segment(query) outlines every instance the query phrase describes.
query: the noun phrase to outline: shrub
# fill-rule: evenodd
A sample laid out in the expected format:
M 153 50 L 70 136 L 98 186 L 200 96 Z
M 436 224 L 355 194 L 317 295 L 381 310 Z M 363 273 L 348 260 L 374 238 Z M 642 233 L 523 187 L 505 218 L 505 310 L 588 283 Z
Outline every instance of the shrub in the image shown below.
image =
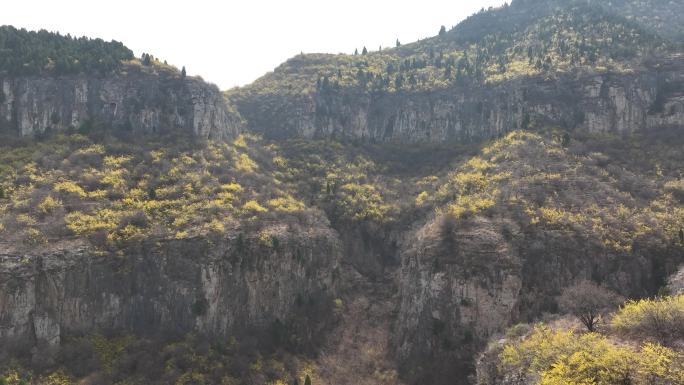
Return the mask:
M 684 377 L 684 355 L 665 347 L 654 344 L 647 344 L 639 348 L 614 343 L 606 337 L 596 333 L 577 334 L 571 331 L 555 331 L 543 326 L 537 326 L 530 335 L 523 339 L 517 339 L 506 344 L 499 355 L 500 365 L 498 369 L 508 377 L 518 377 L 521 383 L 536 383 L 542 385 L 564 385 L 568 384 L 599 385 L 632 384 L 632 385 L 679 384 Z
M 236 159 L 236 163 L 235 167 L 238 172 L 250 173 L 255 171 L 258 167 L 256 163 L 246 154 L 240 154 L 238 158 Z
M 298 212 L 304 210 L 305 206 L 304 203 L 289 196 L 288 197 L 278 198 L 269 200 L 267 203 L 271 208 L 277 212 L 290 213 Z
M 24 240 L 23 240 L 26 245 L 33 246 L 44 243 L 47 241 L 45 237 L 39 229 L 33 228 L 27 228 L 24 233 Z
M 61 371 L 59 371 L 49 375 L 45 378 L 39 380 L 39 385 L 69 385 L 73 384 L 71 378 Z
M 87 196 L 87 194 L 83 188 L 76 183 L 72 181 L 66 181 L 58 182 L 53 186 L 53 190 L 57 192 L 62 192 L 72 194 L 77 196 L 83 198 Z
M 101 230 L 111 230 L 116 228 L 118 224 L 119 215 L 111 209 L 103 209 L 91 214 L 87 214 L 77 211 L 67 214 L 66 218 L 67 227 L 77 235 L 87 234 Z
M 428 201 L 429 197 L 429 196 L 428 192 L 424 191 L 417 196 L 415 200 L 415 204 L 418 206 L 422 206 L 423 205 Z
M 359 221 L 369 220 L 379 222 L 384 222 L 389 220 L 389 215 L 391 207 L 385 203 L 382 196 L 375 186 L 368 184 L 363 184 L 349 183 L 341 186 L 339 206 L 342 208 L 344 216 L 348 219 Z
M 612 320 L 611 325 L 615 331 L 623 335 L 635 338 L 640 338 L 653 339 L 664 344 L 672 343 L 675 339 L 684 339 L 684 294 L 681 295 L 652 300 L 648 299 L 627 302 L 617 313 Z
M 62 206 L 62 202 L 60 200 L 56 199 L 51 196 L 47 196 L 38 206 L 38 210 L 41 214 L 46 215 L 52 212 L 58 208 Z
M 263 213 L 268 211 L 265 207 L 261 206 L 256 200 L 250 200 L 244 204 L 243 208 L 248 211 L 254 213 Z

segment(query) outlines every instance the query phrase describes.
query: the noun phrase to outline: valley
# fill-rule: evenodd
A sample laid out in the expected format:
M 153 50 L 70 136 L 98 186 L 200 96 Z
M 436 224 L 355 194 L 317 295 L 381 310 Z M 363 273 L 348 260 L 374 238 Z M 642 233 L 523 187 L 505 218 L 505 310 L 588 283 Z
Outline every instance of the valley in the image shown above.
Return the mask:
M 514 0 L 510 5 L 484 10 L 431 38 L 388 49 L 341 54 L 300 54 L 248 86 L 224 91 L 149 55 L 137 58 L 121 43 L 0 27 L 0 302 L 0 384 L 23 384 L 273 384 L 437 384 L 684 384 L 684 198 L 684 60 L 681 1 L 590 1 Z

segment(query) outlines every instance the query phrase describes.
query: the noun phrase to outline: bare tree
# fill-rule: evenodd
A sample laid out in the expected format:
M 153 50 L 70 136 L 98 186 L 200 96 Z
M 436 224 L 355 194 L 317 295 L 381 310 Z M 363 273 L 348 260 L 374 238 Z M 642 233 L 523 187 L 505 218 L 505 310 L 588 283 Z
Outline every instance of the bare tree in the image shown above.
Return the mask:
M 621 302 L 620 297 L 615 293 L 590 281 L 584 280 L 564 289 L 558 301 L 561 310 L 567 313 L 575 316 L 584 324 L 588 331 L 593 332 L 602 314 L 612 309 Z

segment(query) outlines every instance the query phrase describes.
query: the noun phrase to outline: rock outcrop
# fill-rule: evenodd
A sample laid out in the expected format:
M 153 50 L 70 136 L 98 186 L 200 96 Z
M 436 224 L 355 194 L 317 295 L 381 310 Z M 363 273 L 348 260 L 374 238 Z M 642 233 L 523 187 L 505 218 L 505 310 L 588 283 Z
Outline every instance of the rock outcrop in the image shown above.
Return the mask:
M 475 383 L 458 375 L 474 372 L 472 357 L 477 356 L 487 342 L 514 324 L 538 320 L 540 314 L 558 312 L 556 299 L 563 289 L 577 280 L 594 278 L 624 295 L 633 298 L 643 297 L 658 290 L 658 283 L 665 279 L 658 264 L 667 264 L 678 259 L 676 252 L 654 245 L 635 245 L 635 250 L 648 249 L 651 259 L 645 258 L 637 252 L 623 255 L 606 256 L 604 251 L 589 238 L 583 239 L 544 230 L 525 228 L 507 220 L 501 222 L 491 218 L 475 217 L 456 223 L 433 221 L 420 229 L 402 245 L 402 264 L 398 276 L 399 298 L 397 319 L 393 326 L 395 354 L 406 375 L 418 374 L 418 383 Z M 677 275 L 671 279 L 671 290 L 677 290 Z
M 217 87 L 206 83 L 197 78 L 183 77 L 172 71 L 161 70 L 152 74 L 144 68 L 129 65 L 117 73 L 101 77 L 89 75 L 8 77 L 0 78 L 0 131 L 20 136 L 31 136 L 45 132 L 80 128 L 84 126 L 100 126 L 110 129 L 149 134 L 160 134 L 179 131 L 192 134 L 198 137 L 218 140 L 232 138 L 239 132 L 243 120 L 235 113 L 230 111 Z
M 291 95 L 238 93 L 233 99 L 242 116 L 249 122 L 249 128 L 271 138 L 301 137 L 306 138 L 352 138 L 378 141 L 423 142 L 466 141 L 492 137 L 511 130 L 546 125 L 559 126 L 569 130 L 582 129 L 592 132 L 627 134 L 636 131 L 684 125 L 684 56 L 674 55 L 642 68 L 639 72 L 621 73 L 616 72 L 557 74 L 555 78 L 526 77 L 489 85 L 456 86 L 450 88 L 420 92 L 407 91 L 371 93 L 352 88 L 333 89 L 295 96 Z
M 329 230 L 320 229 L 282 239 L 277 248 L 262 246 L 257 239 L 243 238 L 215 240 L 204 238 L 148 242 L 128 252 L 125 257 L 98 256 L 87 248 L 79 248 L 43 255 L 0 255 L 0 346 L 12 346 L 14 342 L 27 346 L 57 346 L 63 336 L 105 331 L 115 331 L 152 336 L 165 332 L 178 333 L 194 332 L 217 336 L 248 330 L 266 330 L 275 322 L 285 323 L 299 313 L 322 312 L 331 303 L 335 285 L 334 275 L 339 259 L 339 246 L 336 236 Z

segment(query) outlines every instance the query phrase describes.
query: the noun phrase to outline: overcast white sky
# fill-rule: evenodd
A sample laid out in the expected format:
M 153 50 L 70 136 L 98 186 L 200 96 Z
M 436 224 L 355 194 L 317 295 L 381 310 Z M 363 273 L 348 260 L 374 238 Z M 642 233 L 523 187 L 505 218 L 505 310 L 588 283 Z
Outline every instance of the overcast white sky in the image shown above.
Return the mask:
M 437 34 L 441 24 L 450 27 L 481 8 L 503 5 L 504 0 L 451 0 L 391 1 L 355 0 L 337 1 L 315 0 L 233 0 L 229 1 L 191 0 L 110 0 L 23 0 L 17 1 L 3 0 L 0 11 L 0 25 L 12 25 L 18 28 L 41 29 L 121 41 L 134 51 L 137 57 L 145 51 L 180 67 L 185 65 L 189 74 L 201 76 L 225 89 L 249 83 L 274 68 L 288 58 L 302 52 L 350 53 L 364 45 L 376 51 L 379 46 L 393 46 L 397 38 L 406 43 Z

